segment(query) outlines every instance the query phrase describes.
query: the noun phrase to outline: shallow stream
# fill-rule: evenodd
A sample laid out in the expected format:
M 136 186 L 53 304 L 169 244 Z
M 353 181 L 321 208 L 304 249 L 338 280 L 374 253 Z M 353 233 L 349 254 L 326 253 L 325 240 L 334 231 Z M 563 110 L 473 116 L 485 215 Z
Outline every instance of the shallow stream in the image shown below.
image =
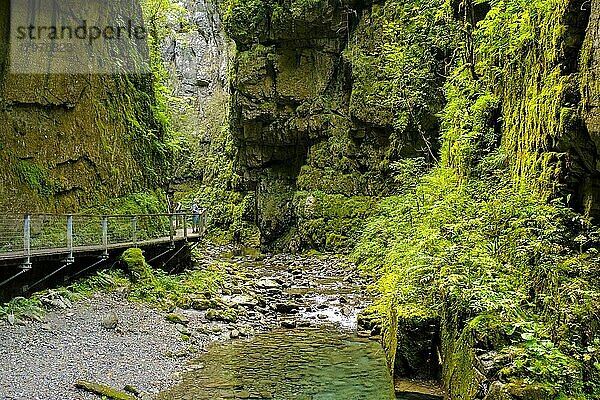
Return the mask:
M 197 371 L 188 374 L 180 384 L 165 394 L 161 399 L 195 399 L 202 400 L 235 399 L 312 400 L 388 400 L 394 398 L 392 383 L 388 373 L 382 348 L 378 343 L 343 332 L 333 327 L 322 326 L 315 328 L 305 328 L 290 330 L 281 330 L 260 334 L 250 339 L 213 344 L 203 356 L 198 359 Z
M 264 297 L 266 307 L 252 306 L 247 311 L 247 321 L 253 325 L 258 333 L 250 337 L 214 342 L 207 347 L 205 352 L 193 361 L 177 385 L 159 395 L 159 400 L 211 400 L 234 399 L 296 400 L 395 400 L 393 383 L 388 371 L 384 351 L 378 341 L 356 335 L 356 314 L 372 300 L 361 279 L 348 266 L 333 260 L 302 259 L 297 257 L 277 256 L 258 262 L 246 256 L 231 255 L 224 258 L 234 266 L 232 273 L 240 273 L 250 279 L 241 279 L 242 283 L 227 285 L 221 296 L 226 303 L 236 303 L 236 297 Z M 404 400 L 430 399 L 426 397 L 398 397 Z M 285 329 L 280 326 L 291 325 L 297 328 Z

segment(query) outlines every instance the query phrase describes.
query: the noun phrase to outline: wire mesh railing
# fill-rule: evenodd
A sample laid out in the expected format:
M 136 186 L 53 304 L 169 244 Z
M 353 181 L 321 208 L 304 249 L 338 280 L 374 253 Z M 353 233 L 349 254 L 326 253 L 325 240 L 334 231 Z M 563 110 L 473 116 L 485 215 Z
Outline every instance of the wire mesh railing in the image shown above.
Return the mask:
M 24 221 L 23 217 L 11 216 L 6 216 L 0 220 L 0 253 L 15 252 L 23 251 L 24 247 L 24 227 L 23 225 Z
M 167 242 L 200 235 L 204 233 L 206 218 L 206 210 L 201 210 L 200 214 L 150 214 L 128 215 L 64 215 L 34 214 L 22 216 L 6 215 L 0 217 L 0 259 L 26 257 L 28 263 L 31 256 L 62 251 L 69 254 L 71 259 L 74 252 L 88 250 L 102 250 L 106 252 L 110 249 L 122 245 L 138 245 L 151 242 Z

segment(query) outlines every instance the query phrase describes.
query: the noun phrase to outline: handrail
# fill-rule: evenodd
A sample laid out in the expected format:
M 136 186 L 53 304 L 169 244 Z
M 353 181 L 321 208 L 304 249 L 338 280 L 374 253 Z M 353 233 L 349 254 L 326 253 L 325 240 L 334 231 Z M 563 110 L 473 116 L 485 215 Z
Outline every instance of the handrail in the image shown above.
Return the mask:
M 31 257 L 50 252 L 58 253 L 66 251 L 68 255 L 66 261 L 72 263 L 76 252 L 91 248 L 103 252 L 103 257 L 108 257 L 108 250 L 123 245 L 156 242 L 170 242 L 173 249 L 176 240 L 186 240 L 202 235 L 205 231 L 207 215 L 207 210 L 203 207 L 198 213 L 188 212 L 133 214 L 51 214 L 45 213 L 17 215 L 13 214 L 0 214 L 0 259 L 24 258 L 23 268 L 31 268 Z
M 34 217 L 85 217 L 96 218 L 107 217 L 111 218 L 124 217 L 131 217 L 135 216 L 142 217 L 158 217 L 165 216 L 163 217 L 174 216 L 182 216 L 186 215 L 190 216 L 195 214 L 191 212 L 169 213 L 161 213 L 139 214 L 133 214 L 129 213 L 123 214 L 80 214 L 76 213 L 72 214 L 64 213 L 59 213 L 55 214 L 49 213 L 23 213 L 19 214 L 15 213 L 0 214 L 0 218 L 4 217 L 21 218 L 27 215 Z M 201 215 L 207 212 L 207 208 L 201 208 L 199 214 Z

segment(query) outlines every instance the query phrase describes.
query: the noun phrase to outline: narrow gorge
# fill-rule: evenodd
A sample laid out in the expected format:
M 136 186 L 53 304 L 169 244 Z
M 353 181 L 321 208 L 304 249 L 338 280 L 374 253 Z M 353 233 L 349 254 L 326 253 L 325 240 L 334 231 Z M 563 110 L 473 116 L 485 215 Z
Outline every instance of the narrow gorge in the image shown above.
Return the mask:
M 53 324 L 60 316 L 47 294 L 83 291 L 87 297 L 110 293 L 104 305 L 124 310 L 131 301 L 192 320 L 159 328 L 185 342 L 186 373 L 152 387 L 157 399 L 222 398 L 374 400 L 417 393 L 454 400 L 600 399 L 600 136 L 600 0 L 140 0 L 132 3 L 147 27 L 148 73 L 68 73 L 25 74 L 14 71 L 13 4 L 0 5 L 0 112 L 5 123 L 0 125 L 0 255 L 14 251 L 13 231 L 22 239 L 22 215 L 36 217 L 25 225 L 25 244 L 45 229 L 59 236 L 48 215 L 68 215 L 72 237 L 73 215 L 133 217 L 133 248 L 144 217 L 166 221 L 161 234 L 172 244 L 145 250 L 134 259 L 105 250 L 101 271 L 87 270 L 83 281 L 65 279 L 37 294 L 30 290 L 21 260 L 1 263 L 0 279 L 25 293 L 0 307 L 1 329 L 13 333 L 16 320 L 28 329 L 40 318 L 27 307 L 50 311 Z M 206 212 L 199 238 L 186 236 L 200 209 Z M 33 271 L 53 268 L 63 260 L 42 258 Z M 270 354 L 279 352 L 286 361 L 270 367 Z M 95 0 L 78 10 L 100 14 Z M 169 374 L 182 365 L 162 359 Z M 1 382 L 11 399 L 24 398 Z M 41 13 L 32 0 L 31 19 Z M 180 250 L 172 237 L 184 235 Z M 361 367 L 350 371 L 343 366 L 353 362 Z M 351 320 L 349 332 L 339 318 Z

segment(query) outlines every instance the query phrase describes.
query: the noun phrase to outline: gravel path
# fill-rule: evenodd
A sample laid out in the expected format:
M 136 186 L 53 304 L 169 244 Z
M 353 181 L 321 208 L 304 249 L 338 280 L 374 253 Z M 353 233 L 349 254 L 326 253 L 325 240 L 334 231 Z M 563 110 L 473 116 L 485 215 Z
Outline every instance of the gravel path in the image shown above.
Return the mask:
M 40 400 L 95 399 L 99 397 L 74 388 L 73 383 L 80 378 L 121 388 L 128 384 L 145 393 L 154 394 L 174 383 L 173 374 L 182 368 L 191 343 L 181 340 L 178 327 L 165 321 L 163 312 L 125 301 L 116 294 L 108 295 L 99 294 L 92 298 L 76 303 L 72 309 L 53 311 L 46 316 L 45 323 L 29 323 L 23 326 L 10 326 L 4 322 L 0 323 L 0 399 Z M 101 326 L 101 320 L 112 311 L 119 317 L 118 329 L 110 330 Z M 191 319 L 191 326 L 199 316 L 192 312 L 180 311 Z

